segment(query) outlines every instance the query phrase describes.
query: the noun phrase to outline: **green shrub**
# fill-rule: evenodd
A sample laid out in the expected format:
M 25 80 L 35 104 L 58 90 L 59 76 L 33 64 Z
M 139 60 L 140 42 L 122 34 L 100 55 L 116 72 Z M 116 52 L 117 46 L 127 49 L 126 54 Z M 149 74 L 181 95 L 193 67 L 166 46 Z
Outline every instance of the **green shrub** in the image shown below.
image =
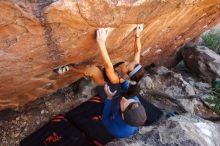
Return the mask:
M 184 61 L 185 60 L 181 60 L 176 66 L 177 69 L 184 71 L 189 72 L 189 71 Z
M 203 41 L 203 45 L 211 49 L 217 53 L 220 54 L 220 33 L 216 33 L 211 31 L 208 32 L 203 34 L 202 37 Z
M 220 84 L 216 82 L 214 86 L 214 92 L 213 96 L 210 96 L 207 100 L 207 102 L 211 103 L 209 104 L 214 104 L 213 110 L 218 114 L 220 115 Z
M 155 97 L 153 98 L 159 101 L 161 101 L 165 98 L 161 96 L 156 96 L 158 95 L 152 97 Z
M 220 80 L 216 80 L 215 83 L 214 89 L 216 93 L 216 94 L 220 94 Z
M 213 109 L 216 113 L 220 115 L 220 96 L 211 96 L 207 99 L 207 103 L 208 101 L 209 103 L 214 105 L 213 108 Z

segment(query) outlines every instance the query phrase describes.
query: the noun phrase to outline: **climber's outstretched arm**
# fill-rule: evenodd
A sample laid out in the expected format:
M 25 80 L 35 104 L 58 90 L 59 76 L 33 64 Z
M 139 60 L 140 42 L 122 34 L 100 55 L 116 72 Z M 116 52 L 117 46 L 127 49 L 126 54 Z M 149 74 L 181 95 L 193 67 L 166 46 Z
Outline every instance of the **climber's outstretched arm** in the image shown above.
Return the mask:
M 135 49 L 134 56 L 134 62 L 139 63 L 140 63 L 140 60 L 141 48 L 140 33 L 142 32 L 143 28 L 143 24 L 138 24 L 136 28 L 135 40 L 135 44 L 134 49 Z
M 118 77 L 114 70 L 113 65 L 108 54 L 105 43 L 106 43 L 106 41 L 108 34 L 110 30 L 109 28 L 101 28 L 97 30 L 97 41 L 101 55 L 104 67 L 105 67 L 105 70 L 108 77 L 112 84 L 113 83 L 118 83 Z

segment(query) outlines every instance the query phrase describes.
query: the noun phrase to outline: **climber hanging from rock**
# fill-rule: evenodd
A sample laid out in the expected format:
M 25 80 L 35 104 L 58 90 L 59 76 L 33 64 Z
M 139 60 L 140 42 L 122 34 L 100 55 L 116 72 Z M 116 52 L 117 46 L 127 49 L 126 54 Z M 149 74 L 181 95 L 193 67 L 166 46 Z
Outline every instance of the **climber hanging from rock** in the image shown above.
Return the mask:
M 143 24 L 138 24 L 135 31 L 135 39 L 134 56 L 133 60 L 129 62 L 127 61 L 116 63 L 114 66 L 111 61 L 105 45 L 106 41 L 107 38 L 111 30 L 110 28 L 101 28 L 97 30 L 97 36 L 96 41 L 97 41 L 101 56 L 103 61 L 104 69 L 100 69 L 100 68 L 94 65 L 92 65 L 86 68 L 82 69 L 77 68 L 73 67 L 70 68 L 70 71 L 75 72 L 82 73 L 86 76 L 91 76 L 94 81 L 97 85 L 104 85 L 105 83 L 120 84 L 123 86 L 127 86 L 128 84 L 127 80 L 133 81 L 133 83 L 137 82 L 142 78 L 144 74 L 144 70 L 142 66 L 140 64 L 140 60 L 141 46 L 140 35 L 143 29 Z

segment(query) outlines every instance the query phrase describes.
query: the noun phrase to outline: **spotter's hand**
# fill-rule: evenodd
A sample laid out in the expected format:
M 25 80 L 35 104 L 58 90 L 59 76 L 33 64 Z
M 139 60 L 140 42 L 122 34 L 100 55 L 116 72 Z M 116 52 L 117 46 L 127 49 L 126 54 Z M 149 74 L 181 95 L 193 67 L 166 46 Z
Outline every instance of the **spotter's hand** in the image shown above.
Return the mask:
M 114 95 L 115 95 L 117 91 L 111 92 L 111 91 L 108 85 L 106 84 L 105 83 L 104 88 L 105 92 L 107 96 L 107 99 L 111 100 Z

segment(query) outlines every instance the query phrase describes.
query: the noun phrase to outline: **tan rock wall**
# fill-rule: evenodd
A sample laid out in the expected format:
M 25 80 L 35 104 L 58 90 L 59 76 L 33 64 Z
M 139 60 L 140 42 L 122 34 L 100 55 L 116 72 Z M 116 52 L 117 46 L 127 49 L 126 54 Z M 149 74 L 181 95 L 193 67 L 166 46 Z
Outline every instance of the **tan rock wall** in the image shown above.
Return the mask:
M 95 32 L 98 27 L 113 27 L 114 29 L 110 35 L 106 43 L 111 59 L 115 62 L 122 60 L 130 60 L 133 54 L 134 38 L 134 29 L 136 23 L 144 23 L 145 27 L 141 39 L 143 48 L 141 62 L 145 65 L 150 65 L 151 63 L 164 64 L 171 64 L 175 58 L 175 54 L 178 48 L 186 42 L 190 40 L 209 28 L 220 22 L 220 0 L 102 0 L 59 0 L 55 2 L 52 0 L 4 0 L 0 2 L 0 109 L 10 108 L 20 106 L 43 95 L 51 93 L 57 89 L 66 85 L 81 77 L 77 74 L 72 74 L 68 72 L 61 76 L 53 72 L 54 69 L 64 65 L 72 63 L 85 65 L 94 63 L 101 64 L 99 53 L 95 39 Z

